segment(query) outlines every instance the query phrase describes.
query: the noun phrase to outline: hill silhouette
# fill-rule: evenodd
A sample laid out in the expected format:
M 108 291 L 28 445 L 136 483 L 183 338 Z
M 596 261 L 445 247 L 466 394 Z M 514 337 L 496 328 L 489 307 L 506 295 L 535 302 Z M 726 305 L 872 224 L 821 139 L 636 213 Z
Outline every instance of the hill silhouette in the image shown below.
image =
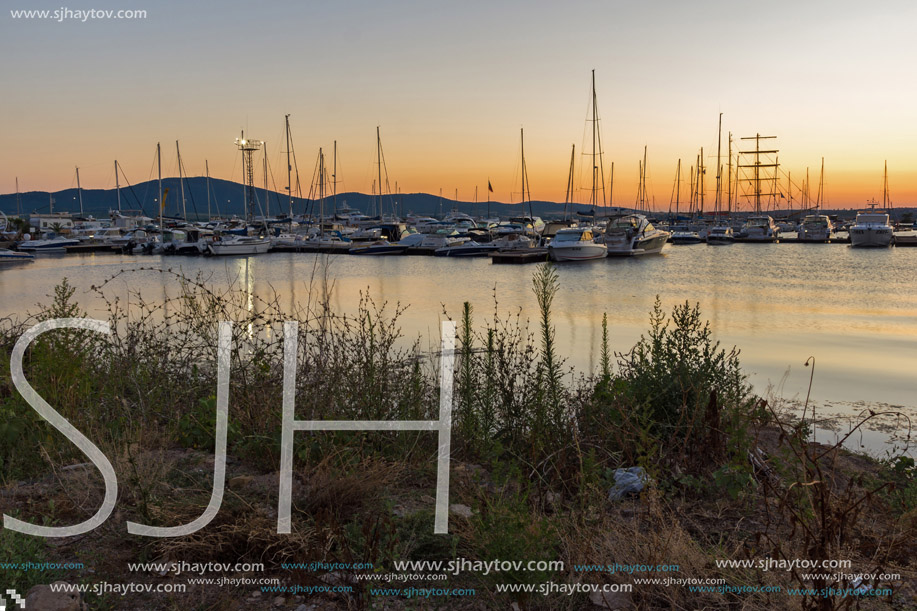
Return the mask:
M 502 216 L 528 214 L 529 204 L 494 202 L 476 202 L 457 201 L 424 193 L 405 193 L 392 196 L 385 195 L 382 202 L 384 214 L 391 214 L 393 206 L 399 215 L 413 214 L 438 217 L 455 209 L 473 216 L 487 215 Z M 181 199 L 181 187 L 178 178 L 163 179 L 163 191 L 168 190 L 164 214 L 171 217 L 187 215 L 190 220 L 206 219 L 208 215 L 208 195 L 205 177 L 194 177 L 184 179 L 184 208 Z M 0 210 L 14 216 L 19 208 L 23 214 L 50 211 L 50 197 L 54 197 L 53 211 L 80 213 L 79 194 L 76 187 L 56 192 L 34 191 L 18 194 L 6 194 L 0 195 Z M 244 187 L 239 183 L 213 178 L 210 182 L 209 215 L 244 216 Z M 147 216 L 158 217 L 158 181 L 148 181 L 120 189 L 121 210 L 143 210 Z M 107 218 L 110 210 L 118 210 L 118 195 L 115 189 L 82 189 L 83 215 L 99 218 Z M 285 215 L 289 208 L 289 199 L 286 193 L 256 189 L 257 206 L 253 214 Z M 336 199 L 339 207 L 346 205 L 365 214 L 378 214 L 378 197 L 357 192 L 339 193 Z M 535 215 L 552 217 L 564 215 L 564 203 L 537 201 L 530 204 Z M 313 212 L 318 213 L 320 203 L 316 200 L 293 198 L 293 215 Z M 591 207 L 581 204 L 573 204 L 573 212 L 588 212 Z M 333 211 L 332 197 L 325 197 L 325 215 Z

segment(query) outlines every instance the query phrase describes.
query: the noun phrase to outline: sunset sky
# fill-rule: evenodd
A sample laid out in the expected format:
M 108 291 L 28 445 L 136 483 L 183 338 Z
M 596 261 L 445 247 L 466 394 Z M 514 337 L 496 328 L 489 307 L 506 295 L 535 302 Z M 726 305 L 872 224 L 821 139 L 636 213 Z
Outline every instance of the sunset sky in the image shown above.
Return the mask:
M 0 192 L 11 193 L 18 175 L 21 190 L 57 190 L 75 186 L 74 167 L 79 165 L 83 188 L 114 188 L 112 161 L 117 158 L 132 184 L 155 177 L 155 143 L 162 142 L 164 174 L 176 175 L 175 141 L 179 139 L 188 173 L 201 176 L 207 158 L 212 176 L 241 181 L 240 158 L 232 142 L 240 133 L 266 142 L 277 186 L 285 186 L 283 120 L 289 112 L 301 180 L 308 184 L 319 148 L 339 144 L 339 191 L 369 191 L 375 174 L 375 127 L 380 125 L 389 178 L 404 192 L 438 192 L 467 201 L 485 198 L 488 176 L 498 201 L 519 201 L 519 127 L 525 127 L 527 165 L 533 199 L 563 201 L 572 143 L 580 153 L 590 149 L 590 70 L 595 69 L 606 173 L 615 164 L 614 204 L 633 204 L 644 144 L 649 147 L 648 188 L 659 210 L 668 208 L 677 160 L 690 167 L 703 145 L 708 167 L 708 194 L 715 188 L 717 117 L 722 111 L 724 136 L 776 135 L 781 166 L 798 185 L 809 167 L 814 197 L 821 158 L 825 157 L 827 205 L 859 206 L 868 198 L 882 199 L 882 165 L 887 158 L 891 196 L 896 205 L 917 204 L 917 45 L 912 30 L 917 20 L 917 5 L 911 2 L 660 2 L 582 1 L 444 2 L 435 0 L 261 2 L 230 0 L 217 7 L 173 1 L 129 0 L 110 5 L 70 3 L 67 9 L 126 8 L 147 10 L 147 19 L 70 21 L 13 19 L 9 10 L 62 8 L 44 1 L 5 0 L 0 45 L 4 60 L 3 125 L 6 144 L 0 152 Z M 577 154 L 577 201 L 588 202 L 588 173 Z

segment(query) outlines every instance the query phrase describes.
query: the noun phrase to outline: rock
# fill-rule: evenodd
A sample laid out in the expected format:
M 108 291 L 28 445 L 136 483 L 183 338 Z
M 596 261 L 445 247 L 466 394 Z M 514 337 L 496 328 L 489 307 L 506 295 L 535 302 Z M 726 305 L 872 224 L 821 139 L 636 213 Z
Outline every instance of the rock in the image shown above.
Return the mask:
M 281 606 L 285 605 L 286 601 L 286 600 L 283 596 L 279 596 L 274 599 L 273 604 L 276 606 Z
M 634 608 L 630 593 L 624 592 L 592 592 L 589 597 L 590 602 L 595 606 L 602 609 L 607 609 L 613 611 L 621 611 Z
M 261 597 L 262 593 L 260 590 L 255 590 L 257 591 L 253 591 L 250 595 L 250 598 L 257 598 Z
M 610 490 L 608 496 L 609 501 L 619 501 L 629 495 L 635 495 L 641 492 L 650 479 L 642 467 L 631 467 L 629 468 L 619 468 L 614 471 L 615 484 Z
M 254 479 L 253 476 L 247 475 L 242 475 L 231 478 L 228 482 L 230 488 L 239 488 L 243 487 L 247 485 Z
M 314 605 L 308 607 L 304 604 L 300 604 L 294 611 L 312 611 L 315 609 Z
M 31 588 L 28 592 L 25 600 L 27 609 L 34 609 L 44 611 L 85 611 L 85 607 L 78 592 L 52 592 L 50 585 L 38 585 Z M 17 609 L 20 607 L 14 603 L 9 609 Z M 55 587 L 58 583 L 62 586 L 67 585 L 66 582 L 55 582 Z
M 449 509 L 451 514 L 452 514 L 468 519 L 472 518 L 473 512 L 469 506 L 461 504 L 451 504 Z

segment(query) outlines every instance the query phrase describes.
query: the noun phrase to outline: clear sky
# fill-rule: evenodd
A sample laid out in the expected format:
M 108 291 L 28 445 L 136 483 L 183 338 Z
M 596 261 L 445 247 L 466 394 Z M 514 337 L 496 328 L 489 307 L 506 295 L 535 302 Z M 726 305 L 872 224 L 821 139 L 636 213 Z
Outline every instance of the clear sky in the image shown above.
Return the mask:
M 791 2 L 523 1 L 356 0 L 279 2 L 227 1 L 213 4 L 143 0 L 66 2 L 67 9 L 114 8 L 147 10 L 147 18 L 71 20 L 13 19 L 10 10 L 63 8 L 46 0 L 2 0 L 0 51 L 4 56 L 2 110 L 5 145 L 0 153 L 0 191 L 10 193 L 17 175 L 22 190 L 56 190 L 75 186 L 74 167 L 79 166 L 84 188 L 114 188 L 113 159 L 117 159 L 133 184 L 154 176 L 155 143 L 162 142 L 164 173 L 176 175 L 175 141 L 179 139 L 187 172 L 201 176 L 207 158 L 213 176 L 241 181 L 240 160 L 232 141 L 241 132 L 266 142 L 277 186 L 284 187 L 283 120 L 289 112 L 301 181 L 309 183 L 318 149 L 339 142 L 339 191 L 370 191 L 375 171 L 375 126 L 380 127 L 389 178 L 402 191 L 439 193 L 466 201 L 485 198 L 488 176 L 499 201 L 519 201 L 519 128 L 525 127 L 526 160 L 533 199 L 564 201 L 572 143 L 580 153 L 591 149 L 590 72 L 594 68 L 606 172 L 615 164 L 614 204 L 633 204 L 644 145 L 648 147 L 647 189 L 660 209 L 668 208 L 677 160 L 690 167 L 703 146 L 708 168 L 707 197 L 714 188 L 718 115 L 722 111 L 724 136 L 776 135 L 782 171 L 790 171 L 797 189 L 809 167 L 814 197 L 821 158 L 825 158 L 827 204 L 854 207 L 873 197 L 881 200 L 883 163 L 887 158 L 891 196 L 896 205 L 917 204 L 917 36 L 917 4 L 909 1 L 874 2 L 824 1 Z M 577 201 L 588 202 L 588 173 L 577 154 Z

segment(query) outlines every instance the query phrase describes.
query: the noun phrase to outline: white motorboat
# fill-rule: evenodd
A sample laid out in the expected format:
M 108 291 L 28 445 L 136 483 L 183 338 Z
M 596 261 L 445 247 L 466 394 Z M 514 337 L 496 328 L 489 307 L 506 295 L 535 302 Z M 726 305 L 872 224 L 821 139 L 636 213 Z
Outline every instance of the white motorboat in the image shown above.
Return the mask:
M 434 251 L 434 256 L 470 257 L 479 256 L 487 256 L 499 248 L 492 243 L 479 243 L 473 240 L 469 240 L 461 243 L 457 243 L 441 247 Z
M 260 254 L 266 253 L 270 249 L 271 243 L 269 239 L 251 236 L 225 235 L 219 239 L 207 244 L 207 252 L 212 255 L 221 256 L 240 256 Z
M 763 215 L 759 216 L 752 216 L 747 219 L 742 230 L 741 237 L 750 242 L 775 242 L 778 238 L 778 229 L 774 222 L 773 218 L 768 215 Z
M 797 240 L 803 242 L 825 242 L 829 241 L 834 228 L 830 218 L 826 215 L 806 215 L 797 230 Z
M 371 256 L 386 255 L 402 255 L 410 246 L 399 243 L 392 243 L 384 239 L 378 240 L 370 240 L 362 242 L 354 242 L 354 245 L 349 248 L 349 253 L 355 255 L 367 255 Z
M 608 249 L 605 244 L 595 242 L 591 228 L 585 227 L 559 229 L 553 239 L 548 245 L 548 257 L 555 261 L 579 261 L 606 258 Z
M 495 246 L 497 250 L 506 251 L 520 250 L 533 248 L 536 244 L 534 240 L 521 232 L 502 232 L 504 233 L 497 232 L 497 236 L 490 242 Z
M 26 240 L 20 243 L 17 247 L 19 251 L 38 252 L 65 252 L 67 246 L 75 246 L 79 244 L 79 240 L 67 238 L 60 236 L 53 236 L 53 233 L 49 238 L 34 240 Z
M 704 240 L 698 231 L 693 231 L 689 225 L 679 225 L 672 228 L 672 231 L 669 240 L 672 244 L 681 245 L 702 243 Z
M 661 253 L 670 236 L 669 232 L 655 228 L 643 214 L 628 214 L 611 220 L 606 227 L 604 235 L 597 239 L 606 246 L 608 256 L 632 256 Z
M 850 242 L 852 247 L 887 247 L 892 243 L 893 235 L 893 229 L 890 224 L 888 214 L 871 211 L 858 213 L 855 224 L 849 229 Z
M 710 245 L 719 245 L 730 244 L 734 242 L 734 235 L 732 227 L 728 225 L 718 225 L 710 228 L 707 234 L 706 243 Z
M 12 251 L 4 248 L 0 248 L 0 263 L 9 262 L 13 262 L 34 261 L 34 255 L 29 253 Z

